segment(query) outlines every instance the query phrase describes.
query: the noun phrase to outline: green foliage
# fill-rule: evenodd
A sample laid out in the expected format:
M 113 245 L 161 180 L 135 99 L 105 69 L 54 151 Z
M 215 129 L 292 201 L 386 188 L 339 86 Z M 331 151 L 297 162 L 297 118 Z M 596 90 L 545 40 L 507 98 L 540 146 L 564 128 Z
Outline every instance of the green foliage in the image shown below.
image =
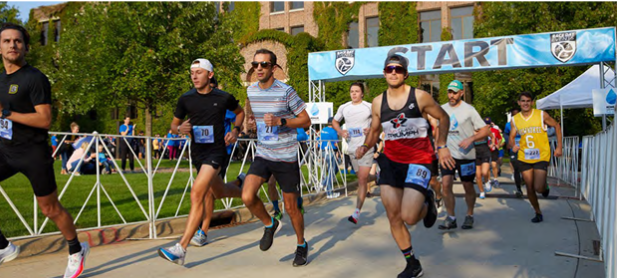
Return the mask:
M 19 24 L 23 24 L 21 20 L 18 18 L 19 14 L 19 10 L 13 6 L 9 6 L 6 2 L 0 2 L 0 23 L 5 23 L 9 22 Z
M 260 17 L 261 5 L 259 2 L 234 2 L 235 8 L 229 15 L 233 17 L 237 20 L 240 28 L 234 29 L 233 35 L 234 41 L 239 41 L 244 38 L 259 31 L 259 21 Z
M 617 4 L 608 2 L 483 2 L 482 7 L 482 15 L 477 17 L 474 24 L 475 37 L 487 37 L 537 33 L 612 26 L 617 25 Z M 517 95 L 523 91 L 528 91 L 534 94 L 537 99 L 544 97 L 569 83 L 589 67 L 556 67 L 482 72 L 474 73 L 474 104 L 482 116 L 491 116 L 497 124 L 504 126 L 506 119 L 504 113 L 513 107 L 517 106 L 516 102 Z M 566 135 L 578 135 L 593 134 L 601 129 L 601 123 L 599 119 L 594 118 L 590 109 L 573 109 L 564 111 L 564 122 Z M 559 120 L 559 110 L 547 111 L 555 118 Z
M 348 27 L 350 23 L 358 20 L 359 9 L 363 3 L 361 2 L 354 2 L 350 4 L 349 2 L 314 2 L 314 10 L 313 14 L 315 21 L 319 27 L 318 36 L 325 44 L 325 50 L 337 50 L 343 48 L 342 40 L 344 35 L 348 32 Z

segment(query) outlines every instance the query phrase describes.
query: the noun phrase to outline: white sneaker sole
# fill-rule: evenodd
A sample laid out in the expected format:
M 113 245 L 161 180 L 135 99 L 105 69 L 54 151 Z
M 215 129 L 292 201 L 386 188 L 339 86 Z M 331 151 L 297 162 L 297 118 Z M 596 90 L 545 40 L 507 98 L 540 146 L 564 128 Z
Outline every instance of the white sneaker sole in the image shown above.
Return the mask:
M 20 246 L 14 246 L 16 247 L 15 252 L 7 256 L 1 260 L 0 259 L 0 264 L 11 261 L 18 257 L 18 256 L 20 253 Z

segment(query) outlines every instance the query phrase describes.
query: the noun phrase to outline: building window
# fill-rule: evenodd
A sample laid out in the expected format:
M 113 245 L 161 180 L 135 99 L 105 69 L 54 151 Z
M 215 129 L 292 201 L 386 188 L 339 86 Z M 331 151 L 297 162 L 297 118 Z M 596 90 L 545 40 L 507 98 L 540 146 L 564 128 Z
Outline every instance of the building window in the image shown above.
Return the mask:
M 420 12 L 420 18 L 421 38 L 421 42 L 434 42 L 441 41 L 441 10 L 436 11 Z
M 270 11 L 272 13 L 280 12 L 284 12 L 285 9 L 284 4 L 286 2 L 271 2 Z
M 304 32 L 304 26 L 298 26 L 294 27 L 291 27 L 291 35 L 295 36 L 296 35 L 300 33 Z
M 450 25 L 452 29 L 453 40 L 465 39 L 469 39 L 473 38 L 473 20 L 474 22 L 473 13 L 474 6 L 467 6 L 469 7 L 453 8 L 450 10 L 451 20 Z
M 228 12 L 230 12 L 234 10 L 235 8 L 235 2 L 228 2 L 227 11 Z
M 60 20 L 57 20 L 53 23 L 55 23 L 54 34 L 54 41 L 57 42 L 59 41 L 61 25 Z
M 273 29 L 277 31 L 285 32 L 284 28 L 282 27 L 283 28 L 279 28 Z
M 347 40 L 347 44 L 348 48 L 359 48 L 359 37 L 358 22 L 351 22 L 349 25 Z
M 377 17 L 373 17 L 371 18 L 367 18 L 366 21 L 366 46 L 369 47 L 377 47 L 378 45 L 378 40 L 379 22 L 379 18 Z
M 432 75 L 425 75 L 420 77 L 420 88 L 430 94 L 437 101 L 439 101 L 439 90 L 440 88 L 439 75 L 434 74 Z
M 299 10 L 304 8 L 304 2 L 290 2 L 291 8 L 290 6 L 290 10 Z
M 47 45 L 49 32 L 49 22 L 44 22 L 42 28 L 40 41 L 42 46 L 43 46 Z

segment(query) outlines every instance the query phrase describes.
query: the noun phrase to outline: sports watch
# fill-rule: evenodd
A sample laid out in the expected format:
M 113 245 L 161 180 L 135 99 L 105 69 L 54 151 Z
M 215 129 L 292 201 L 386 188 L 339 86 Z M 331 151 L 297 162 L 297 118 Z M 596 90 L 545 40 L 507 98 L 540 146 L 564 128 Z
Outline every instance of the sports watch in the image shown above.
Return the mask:
M 281 122 L 280 126 L 283 127 L 281 126 L 286 126 L 287 122 L 285 118 L 281 118 L 280 122 Z
M 12 112 L 8 109 L 4 109 L 2 110 L 2 114 L 1 118 L 5 119 L 6 118 L 12 114 Z

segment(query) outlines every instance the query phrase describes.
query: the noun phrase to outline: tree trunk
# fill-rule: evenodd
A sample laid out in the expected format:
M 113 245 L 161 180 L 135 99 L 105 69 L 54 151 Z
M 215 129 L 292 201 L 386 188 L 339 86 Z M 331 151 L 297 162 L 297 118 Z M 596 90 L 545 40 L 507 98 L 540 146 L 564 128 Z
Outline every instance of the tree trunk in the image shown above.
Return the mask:
M 152 137 L 152 112 L 151 105 L 147 104 L 145 110 L 144 115 L 145 113 L 145 126 L 146 130 L 145 131 L 145 135 L 149 137 Z

